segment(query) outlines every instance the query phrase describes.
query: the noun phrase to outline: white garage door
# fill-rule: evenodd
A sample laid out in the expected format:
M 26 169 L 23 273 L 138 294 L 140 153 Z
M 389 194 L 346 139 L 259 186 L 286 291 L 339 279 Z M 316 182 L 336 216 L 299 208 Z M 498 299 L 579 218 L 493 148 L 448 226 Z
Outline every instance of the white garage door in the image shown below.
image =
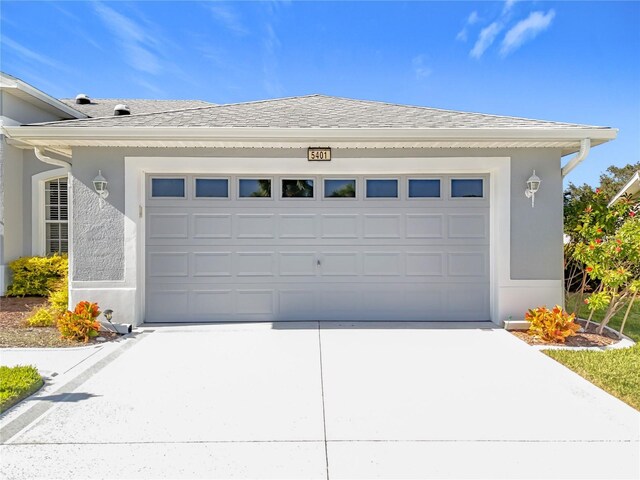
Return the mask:
M 211 322 L 301 320 L 469 320 L 489 320 L 489 201 L 487 176 L 405 176 L 387 177 L 355 176 L 327 177 L 234 176 L 221 178 L 204 175 L 152 175 L 147 177 L 146 240 L 146 322 Z

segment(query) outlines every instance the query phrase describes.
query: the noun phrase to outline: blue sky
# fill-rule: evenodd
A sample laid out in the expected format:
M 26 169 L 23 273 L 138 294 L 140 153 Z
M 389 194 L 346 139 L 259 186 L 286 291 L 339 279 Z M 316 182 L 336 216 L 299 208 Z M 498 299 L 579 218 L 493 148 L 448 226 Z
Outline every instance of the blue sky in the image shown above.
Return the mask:
M 526 1 L 478 2 L 87 2 L 78 1 L 38 2 L 4 0 L 0 2 L 1 24 L 0 68 L 57 97 L 72 97 L 81 92 L 96 97 L 203 99 L 217 104 L 316 93 L 461 110 L 616 127 L 620 129 L 618 140 L 594 149 L 589 158 L 568 177 L 571 182 L 595 184 L 601 172 L 612 164 L 621 165 L 640 161 L 640 2 L 530 2 Z

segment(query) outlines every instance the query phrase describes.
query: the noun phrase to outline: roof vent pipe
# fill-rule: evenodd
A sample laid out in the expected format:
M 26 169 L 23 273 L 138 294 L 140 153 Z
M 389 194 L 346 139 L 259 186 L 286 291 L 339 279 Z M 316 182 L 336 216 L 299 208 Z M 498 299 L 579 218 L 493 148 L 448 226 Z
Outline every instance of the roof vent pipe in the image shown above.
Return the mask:
M 588 156 L 589 152 L 590 152 L 591 142 L 590 138 L 586 138 L 581 140 L 579 152 L 562 168 L 561 172 L 563 178 Z
M 89 96 L 83 93 L 79 93 L 75 98 L 75 103 L 78 104 L 90 104 L 91 102 L 91 100 Z
M 69 172 L 71 165 L 69 162 L 62 160 L 54 159 L 45 155 L 44 154 L 44 149 L 39 147 L 34 147 L 34 152 L 36 157 L 41 161 L 45 163 L 65 168 Z
M 128 106 L 124 104 L 119 104 L 115 106 L 114 111 L 114 116 L 126 115 L 130 115 L 130 110 Z

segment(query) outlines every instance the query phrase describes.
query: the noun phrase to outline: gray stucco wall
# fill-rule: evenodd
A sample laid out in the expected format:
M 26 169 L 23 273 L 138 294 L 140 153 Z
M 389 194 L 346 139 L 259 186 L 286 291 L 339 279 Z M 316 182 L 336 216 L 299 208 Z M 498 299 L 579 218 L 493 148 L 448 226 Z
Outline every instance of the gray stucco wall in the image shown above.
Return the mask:
M 72 210 L 72 227 L 73 249 L 71 253 L 72 277 L 73 281 L 117 281 L 124 280 L 124 158 L 114 158 L 113 152 L 96 150 L 74 154 L 72 171 L 71 196 L 73 204 Z M 102 174 L 109 180 L 108 188 L 110 195 L 105 201 L 101 200 L 94 190 L 92 182 L 99 170 L 102 170 Z
M 511 278 L 518 280 L 562 280 L 562 182 L 560 166 L 560 149 L 471 150 L 463 149 L 432 150 L 428 149 L 388 149 L 384 150 L 335 150 L 334 155 L 346 158 L 363 157 L 389 158 L 408 157 L 461 157 L 478 156 L 511 157 Z M 221 149 L 99 148 L 74 148 L 73 153 L 73 202 L 74 280 L 123 280 L 124 271 L 124 157 L 129 156 L 200 157 L 230 157 L 230 152 Z M 306 163 L 306 149 L 262 150 L 234 150 L 233 156 L 240 157 L 299 158 Z M 103 209 L 98 207 L 98 200 L 91 183 L 100 168 L 108 181 L 110 194 Z M 534 169 L 543 182 L 536 199 L 536 207 L 532 209 L 530 200 L 524 196 L 525 183 Z

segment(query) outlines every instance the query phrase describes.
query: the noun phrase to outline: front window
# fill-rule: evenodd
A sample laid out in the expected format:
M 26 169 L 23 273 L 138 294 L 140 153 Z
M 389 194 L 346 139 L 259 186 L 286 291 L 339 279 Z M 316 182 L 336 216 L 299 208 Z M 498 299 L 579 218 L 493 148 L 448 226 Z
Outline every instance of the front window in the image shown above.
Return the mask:
M 45 182 L 45 253 L 48 255 L 56 253 L 68 253 L 68 199 L 67 178 L 63 177 Z

